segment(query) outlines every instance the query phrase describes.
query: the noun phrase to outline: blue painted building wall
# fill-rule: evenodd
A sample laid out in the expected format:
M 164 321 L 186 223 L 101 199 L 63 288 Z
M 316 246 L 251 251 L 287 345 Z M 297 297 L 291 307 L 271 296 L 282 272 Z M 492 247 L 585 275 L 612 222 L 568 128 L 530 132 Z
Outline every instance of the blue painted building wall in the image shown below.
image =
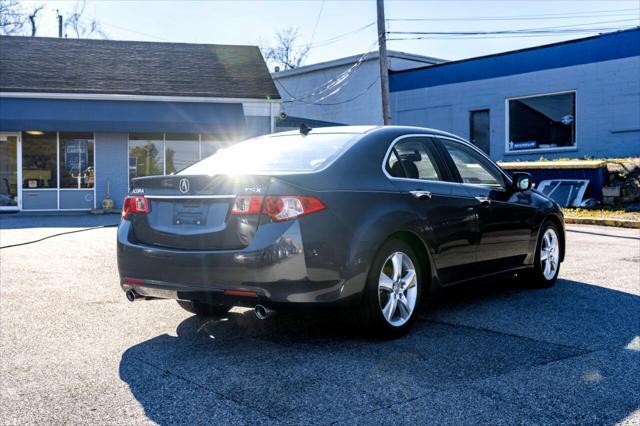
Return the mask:
M 549 158 L 615 157 L 640 156 L 640 30 L 636 29 L 572 42 L 455 62 L 392 74 L 390 78 L 393 123 L 436 128 L 454 133 L 470 139 L 470 111 L 490 109 L 490 130 L 491 158 L 502 160 Z M 576 147 L 556 150 L 537 150 L 533 152 L 506 152 L 507 134 L 507 100 L 511 98 L 554 93 L 576 91 Z
M 110 181 L 110 195 L 118 208 L 121 208 L 121 203 L 128 191 L 128 133 L 95 133 L 96 167 L 96 192 L 97 206 L 99 207 L 101 202 L 107 194 L 107 182 Z
M 271 132 L 271 113 L 276 114 L 280 107 L 261 102 L 248 102 L 248 108 L 242 101 L 226 103 L 107 100 L 22 98 L 5 96 L 0 99 L 0 131 L 18 132 L 32 130 L 67 132 L 93 132 L 95 140 L 95 206 L 99 207 L 108 190 L 117 208 L 121 207 L 123 198 L 128 192 L 129 181 L 128 158 L 129 133 L 138 132 L 171 133 L 210 133 L 222 136 L 220 140 L 235 141 Z M 89 209 L 94 207 L 94 190 L 80 190 L 51 189 L 23 191 L 22 210 Z

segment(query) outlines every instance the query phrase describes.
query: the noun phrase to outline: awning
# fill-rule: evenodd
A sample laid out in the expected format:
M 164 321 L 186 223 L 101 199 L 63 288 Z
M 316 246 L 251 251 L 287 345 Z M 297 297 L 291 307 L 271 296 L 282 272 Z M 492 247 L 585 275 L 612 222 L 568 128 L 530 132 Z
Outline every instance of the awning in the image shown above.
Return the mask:
M 171 102 L 146 101 L 88 100 L 53 99 L 0 98 L 0 131 L 40 130 L 45 131 L 125 132 L 182 132 L 195 133 L 242 134 L 247 130 L 241 103 Z

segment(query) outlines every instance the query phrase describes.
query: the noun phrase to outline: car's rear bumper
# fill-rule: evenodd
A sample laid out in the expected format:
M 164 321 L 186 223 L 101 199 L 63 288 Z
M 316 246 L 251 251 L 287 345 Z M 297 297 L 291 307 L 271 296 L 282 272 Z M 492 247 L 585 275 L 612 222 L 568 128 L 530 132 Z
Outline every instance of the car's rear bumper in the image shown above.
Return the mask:
M 288 304 L 293 305 L 332 304 L 341 302 L 348 297 L 343 291 L 344 283 L 337 271 L 325 271 L 326 280 L 313 279 L 309 276 L 299 223 L 295 221 L 262 225 L 249 246 L 240 250 L 191 251 L 147 246 L 133 241 L 130 222 L 123 221 L 118 230 L 118 264 L 121 286 L 124 291 L 133 290 L 141 296 L 147 297 L 205 301 L 211 303 L 252 306 L 259 303 L 271 306 Z

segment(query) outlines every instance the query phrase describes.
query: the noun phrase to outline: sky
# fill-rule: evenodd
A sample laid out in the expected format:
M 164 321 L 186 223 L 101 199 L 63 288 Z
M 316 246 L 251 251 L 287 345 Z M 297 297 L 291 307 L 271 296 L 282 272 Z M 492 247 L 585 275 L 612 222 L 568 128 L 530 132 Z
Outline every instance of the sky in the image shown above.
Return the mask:
M 111 39 L 223 44 L 269 44 L 274 38 L 276 31 L 292 27 L 298 29 L 301 45 L 312 45 L 305 64 L 310 64 L 362 53 L 376 48 L 376 0 L 342 1 L 338 0 L 256 1 L 170 1 L 136 0 L 124 1 L 86 0 L 85 14 L 98 20 Z M 488 31 L 540 28 L 553 28 L 572 29 L 579 28 L 614 29 L 640 25 L 640 0 L 565 1 L 557 0 L 517 1 L 386 0 L 385 10 L 389 31 L 431 32 Z M 414 40 L 392 40 L 387 44 L 389 49 L 453 60 L 501 52 L 593 35 L 597 32 L 578 34 L 558 34 L 530 37 L 488 38 L 466 39 L 443 37 Z M 75 5 L 74 1 L 28 1 L 21 1 L 26 9 L 42 4 L 46 6 L 39 20 L 38 36 L 57 36 L 56 8 L 64 16 L 69 14 Z M 397 34 L 388 38 L 417 37 Z M 430 20 L 424 21 L 402 21 L 417 18 Z

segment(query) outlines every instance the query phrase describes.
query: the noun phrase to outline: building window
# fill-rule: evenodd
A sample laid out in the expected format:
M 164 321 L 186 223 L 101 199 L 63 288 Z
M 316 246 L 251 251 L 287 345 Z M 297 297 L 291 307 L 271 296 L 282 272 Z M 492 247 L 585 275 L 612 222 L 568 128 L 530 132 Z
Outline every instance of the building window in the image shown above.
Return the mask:
M 59 144 L 60 150 L 59 156 L 60 160 L 60 189 L 89 189 L 94 187 L 95 176 L 94 167 L 94 137 L 92 133 L 68 133 L 62 132 L 59 134 L 60 142 Z
M 34 189 L 57 189 L 57 132 L 52 132 L 31 131 L 22 133 L 22 171 L 23 189 L 27 190 Z
M 576 146 L 576 115 L 575 92 L 526 97 L 508 100 L 508 151 L 533 150 L 548 150 L 572 148 Z
M 137 177 L 177 173 L 200 160 L 213 154 L 218 150 L 233 143 L 228 136 L 212 134 L 168 133 L 130 133 L 129 138 L 129 180 Z
M 176 173 L 200 160 L 199 134 L 165 134 L 165 155 L 166 167 L 165 174 L 169 174 Z
M 227 146 L 227 142 L 225 142 L 225 137 L 221 135 L 213 134 L 201 134 L 201 158 L 203 159 L 215 154 L 218 150 Z
M 164 146 L 163 141 L 164 135 L 161 133 L 157 134 L 153 133 L 134 133 L 129 135 L 129 179 L 143 176 L 160 175 L 164 174 Z

